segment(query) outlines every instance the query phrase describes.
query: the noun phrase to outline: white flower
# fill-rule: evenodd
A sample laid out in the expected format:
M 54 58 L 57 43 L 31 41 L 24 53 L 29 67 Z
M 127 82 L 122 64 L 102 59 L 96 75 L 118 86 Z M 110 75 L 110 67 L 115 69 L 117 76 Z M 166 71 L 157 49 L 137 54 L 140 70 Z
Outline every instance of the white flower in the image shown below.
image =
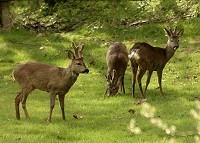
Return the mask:
M 141 129 L 138 127 L 136 127 L 135 123 L 137 122 L 133 119 L 131 119 L 130 124 L 128 128 L 132 133 L 136 134 L 140 134 L 141 133 Z
M 194 138 L 195 138 L 195 143 L 200 143 L 200 138 L 197 134 Z

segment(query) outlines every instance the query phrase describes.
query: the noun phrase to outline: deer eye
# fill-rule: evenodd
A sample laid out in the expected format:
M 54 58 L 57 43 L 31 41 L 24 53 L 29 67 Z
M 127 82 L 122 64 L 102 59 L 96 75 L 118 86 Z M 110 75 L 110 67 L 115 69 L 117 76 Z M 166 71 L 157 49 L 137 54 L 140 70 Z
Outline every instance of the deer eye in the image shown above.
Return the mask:
M 81 63 L 77 63 L 77 65 L 81 66 Z

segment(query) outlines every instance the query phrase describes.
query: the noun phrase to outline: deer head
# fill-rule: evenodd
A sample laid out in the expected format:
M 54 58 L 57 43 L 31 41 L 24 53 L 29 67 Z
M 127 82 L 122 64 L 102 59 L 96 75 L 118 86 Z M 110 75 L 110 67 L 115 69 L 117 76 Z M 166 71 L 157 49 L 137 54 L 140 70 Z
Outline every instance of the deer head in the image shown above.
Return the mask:
M 72 60 L 71 63 L 71 69 L 73 72 L 78 74 L 79 73 L 88 73 L 89 71 L 89 70 L 86 66 L 84 62 L 82 51 L 84 47 L 84 45 L 83 44 L 79 44 L 77 47 L 73 41 L 72 43 L 72 48 L 74 49 L 74 53 L 70 50 L 68 50 L 68 57 Z
M 175 26 L 174 30 L 165 28 L 166 29 L 164 29 L 167 35 L 168 39 L 167 45 L 166 48 L 168 48 L 169 51 L 175 52 L 179 47 L 179 39 L 183 34 L 184 30 L 182 29 L 178 31 L 177 30 Z
M 118 76 L 115 69 L 114 71 L 113 69 L 112 75 L 110 74 L 108 74 L 106 78 L 107 78 L 107 86 L 106 93 L 104 94 L 108 94 L 109 97 L 111 95 L 112 96 L 116 94 L 117 94 L 117 93 L 119 89 L 120 84 L 122 77 L 123 76 Z

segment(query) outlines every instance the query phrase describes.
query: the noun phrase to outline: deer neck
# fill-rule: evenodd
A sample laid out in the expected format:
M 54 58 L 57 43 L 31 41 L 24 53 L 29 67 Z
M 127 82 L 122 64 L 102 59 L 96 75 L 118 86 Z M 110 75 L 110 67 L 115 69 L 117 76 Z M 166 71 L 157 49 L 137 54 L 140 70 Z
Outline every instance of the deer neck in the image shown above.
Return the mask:
M 79 75 L 79 73 L 74 72 L 72 69 L 72 67 L 67 68 L 69 69 L 69 71 L 70 75 L 74 78 L 77 78 Z
M 74 72 L 71 67 L 70 65 L 67 69 L 66 67 L 65 70 L 64 69 L 63 74 L 65 77 L 73 79 L 74 83 L 75 82 L 79 75 L 79 73 Z
M 173 56 L 175 52 L 176 51 L 167 44 L 165 48 L 166 56 L 168 62 Z

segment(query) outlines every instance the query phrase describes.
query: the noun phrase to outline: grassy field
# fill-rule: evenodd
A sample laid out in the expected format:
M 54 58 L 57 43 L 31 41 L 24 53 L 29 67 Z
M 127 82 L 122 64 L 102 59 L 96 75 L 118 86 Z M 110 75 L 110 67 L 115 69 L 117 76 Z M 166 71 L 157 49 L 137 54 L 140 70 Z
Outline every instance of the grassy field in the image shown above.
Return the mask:
M 0 129 L 0 142 L 8 143 L 13 142 L 68 142 L 85 143 L 114 142 L 127 143 L 131 142 L 138 143 L 166 143 L 170 142 L 171 136 L 166 134 L 165 132 L 153 125 L 145 118 L 140 114 L 141 106 L 136 104 L 140 97 L 140 93 L 137 85 L 136 91 L 137 97 L 131 99 L 131 70 L 129 66 L 126 72 L 125 81 L 126 95 L 119 92 L 117 96 L 103 98 L 105 90 L 106 84 L 105 76 L 107 69 L 105 58 L 107 49 L 110 43 L 114 41 L 120 41 L 126 44 L 127 48 L 130 49 L 134 42 L 141 41 L 147 42 L 156 46 L 164 47 L 167 41 L 163 30 L 165 26 L 172 26 L 173 24 L 152 24 L 140 27 L 119 27 L 115 28 L 107 25 L 99 26 L 88 26 L 70 33 L 47 33 L 43 36 L 39 36 L 33 32 L 28 31 L 18 28 L 8 31 L 0 30 Z M 178 22 L 178 27 L 186 29 L 184 35 L 180 40 L 180 47 L 166 66 L 163 75 L 163 87 L 165 98 L 159 96 L 159 92 L 156 74 L 153 74 L 147 93 L 147 102 L 156 108 L 156 116 L 169 125 L 175 125 L 178 132 L 186 132 L 191 131 L 195 133 L 196 131 L 197 122 L 189 112 L 195 107 L 195 101 L 200 95 L 199 85 L 200 69 L 200 32 L 199 25 L 200 19 L 192 19 L 194 20 Z M 12 70 L 18 63 L 29 61 L 37 61 L 57 66 L 67 67 L 69 62 L 65 50 L 70 48 L 71 41 L 79 42 L 85 44 L 84 55 L 86 63 L 91 72 L 86 75 L 80 75 L 77 81 L 66 95 L 65 102 L 66 122 L 62 121 L 60 108 L 57 100 L 54 110 L 51 124 L 47 124 L 46 120 L 49 112 L 49 98 L 48 93 L 36 90 L 32 92 L 27 101 L 27 106 L 30 116 L 30 120 L 25 120 L 23 111 L 21 107 L 21 120 L 17 121 L 15 117 L 14 99 L 20 87 L 13 81 L 11 76 Z M 142 133 L 138 135 L 133 134 L 128 128 L 131 119 L 135 119 L 137 124 L 141 129 Z M 187 136 L 175 136 L 176 143 L 190 143 L 195 142 L 194 135 Z M 73 118 L 74 113 L 83 118 L 79 120 Z M 128 113 L 129 109 L 135 109 L 135 114 Z M 145 82 L 147 76 L 144 76 L 143 83 Z

